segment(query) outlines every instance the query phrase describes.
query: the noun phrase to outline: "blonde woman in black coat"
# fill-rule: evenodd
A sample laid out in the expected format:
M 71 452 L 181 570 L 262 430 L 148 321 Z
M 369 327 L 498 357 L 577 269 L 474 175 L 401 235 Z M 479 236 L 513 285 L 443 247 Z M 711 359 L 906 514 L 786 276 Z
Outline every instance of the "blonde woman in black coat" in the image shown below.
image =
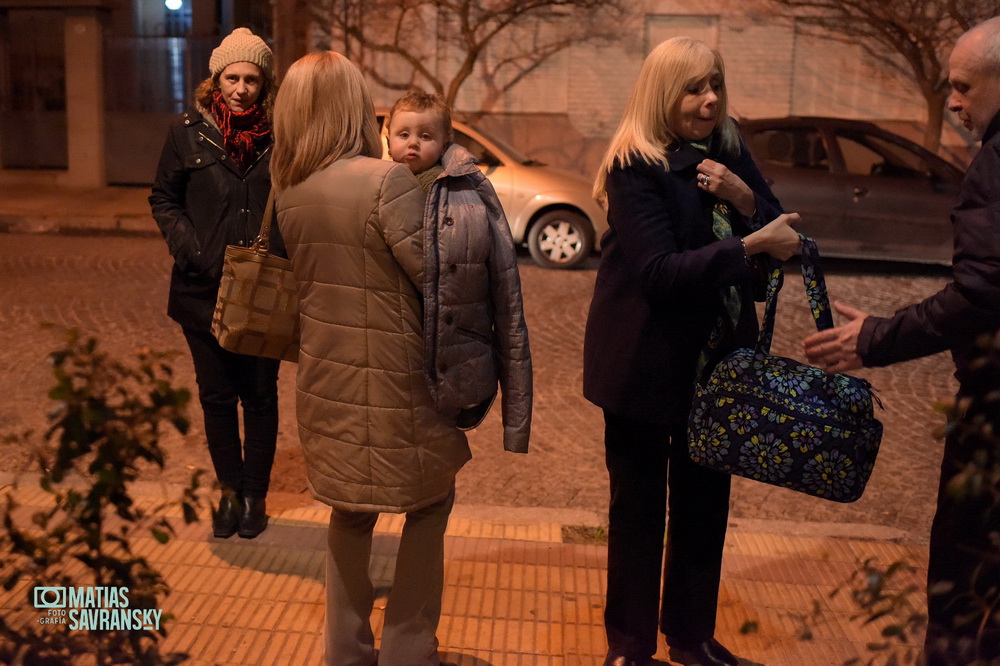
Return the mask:
M 798 251 L 798 237 L 790 225 L 798 216 L 785 215 L 750 158 L 727 111 L 724 67 L 720 55 L 701 41 L 677 37 L 661 44 L 647 57 L 595 183 L 595 197 L 607 199 L 610 228 L 602 240 L 602 255 L 585 336 L 584 391 L 587 398 L 604 410 L 606 459 L 610 480 L 608 581 L 605 623 L 609 645 L 606 666 L 646 665 L 657 650 L 657 623 L 670 644 L 672 660 L 685 664 L 737 664 L 736 658 L 714 638 L 717 597 L 728 512 L 730 477 L 695 465 L 686 454 L 686 425 L 697 373 L 708 369 L 723 353 L 754 340 L 758 329 L 752 295 L 762 289 L 766 255 L 784 260 Z M 660 604 L 661 574 L 668 489 L 670 515 Z
M 258 234 L 270 188 L 271 106 L 276 90 L 271 49 L 247 28 L 237 28 L 213 51 L 209 64 L 211 75 L 196 91 L 194 107 L 183 114 L 169 132 L 149 199 L 154 217 L 174 258 L 167 314 L 181 326 L 193 358 L 208 447 L 221 490 L 218 509 L 213 513 L 213 535 L 224 538 L 237 533 L 244 538 L 257 537 L 267 526 L 265 498 L 275 451 L 278 425 L 277 380 L 279 361 L 237 354 L 222 349 L 210 331 L 220 281 L 226 244 L 250 246 Z M 276 228 L 272 226 L 270 251 L 283 255 L 284 248 Z M 241 444 L 238 403 L 243 405 L 244 438 Z

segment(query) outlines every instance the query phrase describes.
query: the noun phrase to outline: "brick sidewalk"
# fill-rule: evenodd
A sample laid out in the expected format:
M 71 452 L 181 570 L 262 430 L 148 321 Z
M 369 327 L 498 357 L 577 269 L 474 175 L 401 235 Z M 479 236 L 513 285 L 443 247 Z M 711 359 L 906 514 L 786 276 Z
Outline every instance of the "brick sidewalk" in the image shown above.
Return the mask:
M 320 664 L 323 656 L 324 566 L 327 507 L 269 494 L 272 516 L 269 528 L 256 540 L 210 538 L 208 521 L 178 527 L 177 538 L 163 546 L 150 537 L 138 539 L 135 550 L 163 574 L 172 589 L 162 608 L 174 616 L 163 651 L 188 653 L 190 664 Z M 563 543 L 561 525 L 547 521 L 536 512 L 525 515 L 507 509 L 504 522 L 475 518 L 457 505 L 446 534 L 445 591 L 439 636 L 443 660 L 462 666 L 492 666 L 601 664 L 606 646 L 602 622 L 606 560 L 605 546 Z M 924 548 L 864 537 L 865 526 L 841 526 L 838 533 L 795 533 L 803 527 L 771 522 L 732 525 L 727 543 L 720 598 L 718 638 L 749 664 L 791 666 L 835 664 L 866 655 L 865 643 L 878 639 L 878 629 L 850 620 L 854 610 L 847 594 L 829 595 L 849 578 L 859 562 L 875 556 L 884 564 L 900 559 L 922 567 L 927 563 Z M 372 618 L 377 639 L 380 635 L 384 603 L 391 581 L 403 516 L 383 515 L 376 526 L 371 569 L 378 596 Z M 12 620 L 35 621 L 38 611 L 25 607 L 23 587 L 0 596 L 1 611 Z M 10 490 L 26 511 L 43 506 L 48 495 L 24 480 L 19 487 L 1 486 L 0 496 Z M 180 493 L 179 488 L 138 483 L 137 502 L 148 508 Z M 810 641 L 796 638 L 816 602 L 821 610 Z M 920 589 L 923 570 L 898 583 L 915 583 Z M 746 622 L 756 622 L 756 631 L 741 633 Z M 657 658 L 667 660 L 667 648 L 661 643 Z
M 30 233 L 61 231 L 111 231 L 158 235 L 158 231 L 152 217 L 148 201 L 150 187 L 133 187 L 73 188 L 57 184 L 54 173 L 43 171 L 0 170 L 0 187 L 4 192 L 0 215 L 0 231 Z

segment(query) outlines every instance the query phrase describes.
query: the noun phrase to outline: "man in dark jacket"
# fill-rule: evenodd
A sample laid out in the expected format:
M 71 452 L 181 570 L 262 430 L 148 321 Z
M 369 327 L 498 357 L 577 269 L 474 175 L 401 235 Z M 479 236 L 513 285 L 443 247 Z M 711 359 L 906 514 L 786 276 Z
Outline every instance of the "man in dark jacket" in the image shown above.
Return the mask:
M 998 409 L 983 402 L 983 396 L 1000 388 L 997 372 L 976 363 L 977 339 L 1000 330 L 1000 16 L 973 27 L 957 41 L 949 60 L 952 91 L 947 104 L 974 138 L 983 140 L 982 147 L 969 168 L 952 215 L 954 239 L 953 280 L 939 292 L 921 302 L 900 310 L 890 318 L 877 317 L 838 303 L 834 307 L 850 321 L 842 326 L 812 335 L 804 341 L 804 350 L 810 361 L 835 373 L 867 366 L 883 366 L 948 350 L 952 352 L 959 384 L 959 405 L 968 404 L 999 433 Z M 946 439 L 936 511 L 931 533 L 928 581 L 928 628 L 925 649 L 929 664 L 984 664 L 1000 658 L 1000 621 L 996 617 L 1000 580 L 1000 487 L 954 489 L 974 459 L 988 468 L 996 465 L 996 451 L 954 428 Z

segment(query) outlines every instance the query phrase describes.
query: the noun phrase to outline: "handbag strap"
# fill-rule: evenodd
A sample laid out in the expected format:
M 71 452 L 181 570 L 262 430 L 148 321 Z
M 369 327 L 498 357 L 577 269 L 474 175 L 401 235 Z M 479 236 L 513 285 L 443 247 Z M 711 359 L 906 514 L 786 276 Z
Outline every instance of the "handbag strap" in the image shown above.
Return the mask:
M 801 245 L 801 267 L 804 286 L 812 315 L 818 332 L 834 326 L 824 274 L 820 264 L 819 253 L 815 241 L 799 233 Z M 772 271 L 767 286 L 764 315 L 756 347 L 758 351 L 769 354 L 774 331 L 778 294 L 783 284 L 783 270 L 779 267 Z
M 267 254 L 269 250 L 269 244 L 270 228 L 272 223 L 274 212 L 274 188 L 272 187 L 269 192 L 259 233 L 253 244 L 251 249 L 258 254 Z
M 799 233 L 802 246 L 801 260 L 803 281 L 812 314 L 818 331 L 829 329 L 834 327 L 831 308 L 824 273 L 821 266 L 818 248 L 814 240 Z

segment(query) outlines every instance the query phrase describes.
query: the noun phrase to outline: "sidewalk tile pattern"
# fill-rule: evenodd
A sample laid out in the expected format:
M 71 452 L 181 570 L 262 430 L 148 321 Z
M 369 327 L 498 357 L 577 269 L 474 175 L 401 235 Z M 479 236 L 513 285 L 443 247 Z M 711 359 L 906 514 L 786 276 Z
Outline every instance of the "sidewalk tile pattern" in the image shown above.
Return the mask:
M 177 524 L 177 537 L 165 545 L 141 536 L 134 547 L 164 575 L 172 589 L 162 608 L 174 616 L 163 649 L 190 654 L 189 664 L 292 665 L 323 663 L 324 561 L 328 508 L 318 504 L 276 512 L 264 534 L 253 540 L 211 538 L 206 520 L 192 525 Z M 446 580 L 439 636 L 443 660 L 461 666 L 569 665 L 600 664 L 606 649 L 602 620 L 606 559 L 604 546 L 562 543 L 559 524 L 511 525 L 462 518 L 452 521 L 446 534 Z M 927 553 L 920 547 L 880 541 L 743 531 L 731 529 L 725 553 L 717 636 L 744 659 L 742 663 L 784 666 L 836 664 L 867 655 L 865 643 L 879 640 L 879 626 L 860 623 L 847 593 L 830 594 L 845 584 L 861 560 L 876 556 L 883 564 L 902 559 L 919 568 L 896 583 L 920 586 Z M 377 639 L 380 635 L 386 598 L 404 516 L 383 514 L 376 525 L 371 570 L 377 596 L 371 620 Z M 38 611 L 26 607 L 23 585 L 0 597 L 3 616 L 14 621 L 35 621 Z M 48 495 L 35 487 L 4 486 L 0 495 L 11 491 L 25 513 L 47 505 Z M 142 508 L 151 509 L 163 498 L 145 495 L 136 499 Z M 661 640 L 657 658 L 667 661 L 669 652 Z M 807 628 L 812 632 L 809 641 L 798 637 Z M 746 624 L 755 623 L 755 630 L 743 631 Z M 176 508 L 165 511 L 177 519 Z

